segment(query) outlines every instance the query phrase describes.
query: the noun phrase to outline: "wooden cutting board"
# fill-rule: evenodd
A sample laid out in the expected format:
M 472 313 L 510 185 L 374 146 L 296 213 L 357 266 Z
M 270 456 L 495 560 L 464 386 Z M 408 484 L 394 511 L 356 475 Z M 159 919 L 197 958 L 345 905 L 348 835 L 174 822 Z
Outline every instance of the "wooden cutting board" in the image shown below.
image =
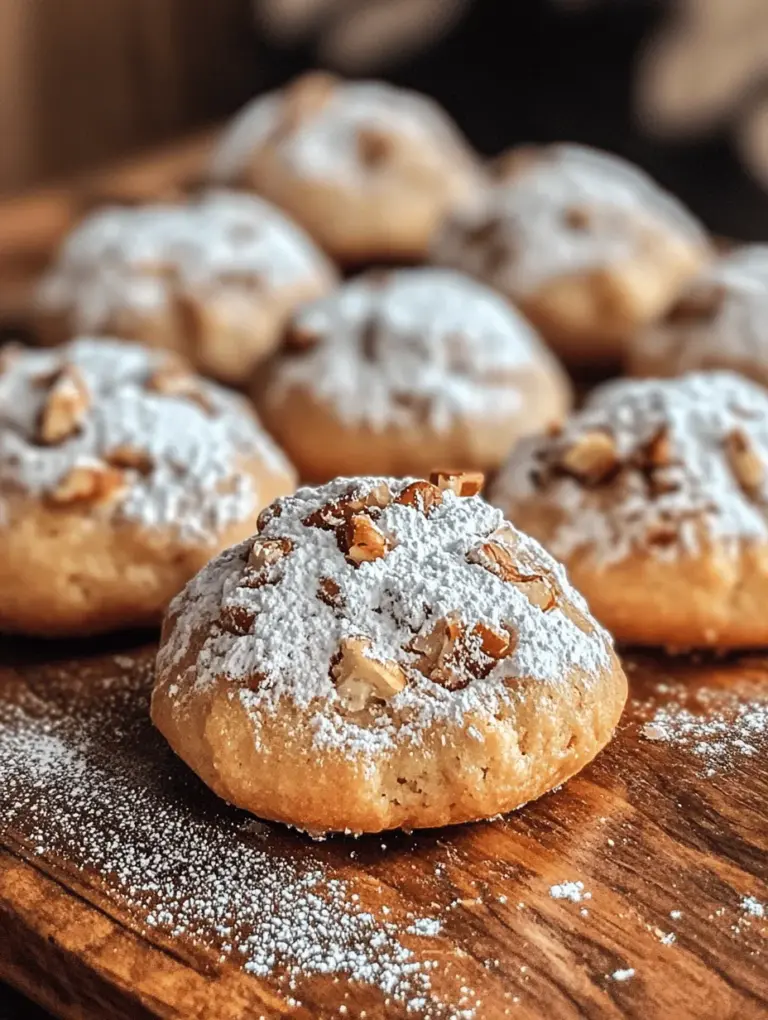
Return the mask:
M 504 820 L 446 830 L 316 842 L 280 826 L 265 825 L 215 799 L 170 751 L 146 717 L 153 648 L 94 650 L 85 658 L 76 647 L 4 645 L 0 650 L 0 887 L 0 975 L 57 1014 L 69 1018 L 413 1018 L 704 1018 L 744 1020 L 768 1014 L 768 660 L 752 658 L 694 664 L 682 660 L 627 657 L 633 695 L 617 737 L 595 763 L 563 788 Z

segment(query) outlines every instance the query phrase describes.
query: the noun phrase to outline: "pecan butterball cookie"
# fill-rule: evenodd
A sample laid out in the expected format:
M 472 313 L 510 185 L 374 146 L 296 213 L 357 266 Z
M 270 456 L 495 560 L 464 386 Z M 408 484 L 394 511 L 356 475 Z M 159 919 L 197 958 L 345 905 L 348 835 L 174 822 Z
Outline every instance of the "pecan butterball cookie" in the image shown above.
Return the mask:
M 768 645 L 768 394 L 753 383 L 727 372 L 691 374 L 675 380 L 620 381 L 600 388 L 562 430 L 519 444 L 493 486 L 489 497 L 516 525 L 530 532 L 563 562 L 597 618 L 621 641 L 660 646 L 730 648 Z
M 152 703 L 152 719 L 178 754 L 221 797 L 264 818 L 281 821 L 315 833 L 429 827 L 489 817 L 514 809 L 564 782 L 592 759 L 611 737 L 626 699 L 626 681 L 607 633 L 598 626 L 556 562 L 478 496 L 474 478 L 442 473 L 432 483 L 378 478 L 344 479 L 279 500 L 260 515 L 258 535 L 217 556 L 173 602 L 165 620 Z
M 627 352 L 627 370 L 633 375 L 663 377 L 679 376 L 689 371 L 720 369 L 736 371 L 768 387 L 768 245 L 750 245 L 736 250 L 713 263 L 687 287 L 664 319 L 639 332 L 630 342 Z
M 446 114 L 427 97 L 377 81 L 344 82 L 324 73 L 309 73 L 284 88 L 253 100 L 236 118 L 222 140 L 210 168 L 213 181 L 252 189 L 291 213 L 330 254 L 346 265 L 367 261 L 419 260 L 425 256 L 431 235 L 441 218 L 452 209 L 477 198 L 485 177 L 477 159 Z
M 302 230 L 277 209 L 255 196 L 217 191 L 181 204 L 153 204 L 135 207 L 110 207 L 88 216 L 65 241 L 54 264 L 40 284 L 36 302 L 38 332 L 43 343 L 54 344 L 79 334 L 118 336 L 181 352 L 204 373 L 236 386 L 248 380 L 255 365 L 276 346 L 287 318 L 298 305 L 330 291 L 338 278 L 330 262 Z
M 710 253 L 702 228 L 681 204 L 637 168 L 616 157 L 581 146 L 562 144 L 510 153 L 482 205 L 452 214 L 437 232 L 432 245 L 433 261 L 466 271 L 504 294 L 524 311 L 561 355 L 574 362 L 614 361 L 620 357 L 623 343 L 635 330 L 665 312 L 689 278 L 696 274 Z
M 244 400 L 197 377 L 180 357 L 117 340 L 82 339 L 50 351 L 5 349 L 0 364 L 0 630 L 41 635 L 71 635 L 158 624 L 171 598 L 211 556 L 252 532 L 259 509 L 295 486 L 292 468 L 263 430 Z
M 447 270 L 411 269 L 387 272 L 374 271 L 350 281 L 333 294 L 301 309 L 293 318 L 283 346 L 258 379 L 253 394 L 264 422 L 295 462 L 304 480 L 324 481 L 336 476 L 369 474 L 423 475 L 439 465 L 489 471 L 499 465 L 516 439 L 562 418 L 570 406 L 571 390 L 563 370 L 529 324 L 493 292 L 462 275 Z

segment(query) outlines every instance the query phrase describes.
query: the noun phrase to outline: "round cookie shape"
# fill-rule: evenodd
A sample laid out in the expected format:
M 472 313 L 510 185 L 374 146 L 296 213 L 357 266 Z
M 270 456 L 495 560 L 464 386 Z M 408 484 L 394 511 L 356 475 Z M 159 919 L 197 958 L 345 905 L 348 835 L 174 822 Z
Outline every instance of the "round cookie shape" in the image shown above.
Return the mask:
M 276 208 L 257 196 L 215 191 L 183 204 L 153 204 L 135 207 L 110 207 L 89 215 L 65 241 L 55 263 L 39 285 L 36 299 L 39 334 L 44 343 L 56 344 L 76 335 L 111 335 L 181 352 L 204 373 L 236 386 L 249 380 L 254 366 L 276 346 L 287 318 L 302 302 L 324 295 L 336 285 L 338 275 L 327 258 L 301 229 Z
M 377 81 L 343 82 L 329 74 L 314 72 L 300 77 L 286 87 L 253 100 L 234 121 L 222 140 L 210 168 L 213 181 L 252 189 L 288 211 L 337 260 L 347 265 L 375 261 L 421 260 L 426 254 L 430 238 L 441 218 L 454 208 L 476 199 L 485 181 L 479 162 L 446 114 L 427 97 Z
M 527 322 L 494 292 L 451 270 L 422 269 L 370 272 L 347 283 L 329 297 L 304 307 L 294 316 L 281 349 L 257 380 L 254 396 L 262 419 L 296 464 L 302 478 L 313 481 L 372 472 L 397 475 L 426 474 L 438 464 L 488 471 L 499 465 L 516 439 L 563 417 L 570 405 L 571 391 L 564 372 Z
M 627 349 L 627 368 L 630 374 L 641 376 L 670 377 L 693 371 L 721 369 L 740 373 L 768 387 L 768 245 L 749 245 L 731 252 L 710 265 L 685 290 L 665 318 L 641 331 L 630 342 Z
M 662 190 L 645 173 L 617 157 L 577 145 L 561 144 L 513 151 L 502 159 L 495 184 L 487 190 L 484 203 L 454 213 L 438 230 L 432 244 L 433 262 L 461 269 L 497 289 L 526 313 L 560 354 L 575 362 L 615 360 L 621 355 L 623 341 L 639 327 L 661 315 L 708 257 L 709 247 L 702 228 L 677 200 Z
M 608 636 L 594 621 L 560 565 L 474 493 L 478 482 L 463 475 L 441 474 L 431 482 L 377 478 L 343 479 L 275 501 L 259 518 L 259 534 L 213 559 L 171 604 L 164 626 L 152 703 L 152 719 L 177 753 L 223 798 L 254 813 L 316 833 L 430 827 L 489 817 L 514 809 L 565 781 L 593 758 L 611 737 L 626 698 L 626 682 Z
M 596 617 L 621 641 L 655 646 L 731 648 L 768 645 L 768 398 L 759 386 L 729 372 L 695 373 L 674 380 L 623 380 L 601 387 L 561 430 L 520 443 L 489 492 L 493 503 L 564 562 L 573 581 L 583 593 Z
M 245 400 L 195 376 L 181 357 L 110 339 L 81 339 L 53 350 L 4 349 L 0 358 L 0 631 L 52 636 L 82 634 L 158 624 L 170 600 L 211 556 L 252 532 L 259 510 L 277 496 L 294 489 L 294 471 L 260 425 Z

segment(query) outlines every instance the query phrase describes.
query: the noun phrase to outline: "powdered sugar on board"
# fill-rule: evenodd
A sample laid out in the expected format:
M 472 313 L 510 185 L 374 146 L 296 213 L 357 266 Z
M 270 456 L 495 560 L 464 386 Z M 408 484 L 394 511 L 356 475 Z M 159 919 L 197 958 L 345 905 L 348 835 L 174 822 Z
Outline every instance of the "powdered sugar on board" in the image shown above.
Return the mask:
M 46 498 L 77 466 L 107 464 L 117 451 L 127 449 L 139 455 L 137 468 L 125 467 L 119 495 L 110 506 L 99 510 L 148 527 L 169 529 L 188 542 L 207 541 L 230 525 L 254 515 L 260 503 L 255 481 L 242 466 L 261 462 L 266 470 L 290 475 L 290 467 L 241 397 L 189 374 L 190 395 L 159 392 L 151 386 L 152 375 L 165 371 L 172 362 L 164 352 L 152 351 L 135 344 L 106 339 L 81 339 L 54 350 L 23 350 L 9 357 L 6 369 L 0 373 L 0 485 L 12 498 L 20 492 L 35 497 Z M 67 366 L 80 372 L 87 394 L 85 411 L 75 430 L 56 444 L 41 444 L 38 434 L 40 415 L 49 398 L 51 380 Z
M 87 886 L 94 875 L 110 896 L 114 893 L 144 930 L 196 944 L 258 976 L 275 979 L 298 1006 L 303 982 L 319 974 L 370 986 L 416 1016 L 446 1020 L 473 1020 L 475 996 L 457 986 L 449 1002 L 433 989 L 433 976 L 445 967 L 434 955 L 432 940 L 440 935 L 440 921 L 380 907 L 375 881 L 351 884 L 327 856 L 306 846 L 299 857 L 292 848 L 294 838 L 231 809 L 208 793 L 190 773 L 175 767 L 173 756 L 150 726 L 147 712 L 152 660 L 145 655 L 142 668 L 125 669 L 115 660 L 113 672 L 96 679 L 83 664 L 83 683 L 90 686 L 85 696 L 57 690 L 55 668 L 40 698 L 29 691 L 13 704 L 0 698 L 0 835 L 11 832 L 35 853 L 76 867 Z
M 562 512 L 547 545 L 556 557 L 568 557 L 577 550 L 588 550 L 598 563 L 616 563 L 638 550 L 666 560 L 700 551 L 705 537 L 731 543 L 736 551 L 740 542 L 766 542 L 768 535 L 768 398 L 763 388 L 729 372 L 699 373 L 668 380 L 622 380 L 600 387 L 557 436 L 523 440 L 501 472 L 491 493 L 494 501 L 507 508 L 532 499 L 549 501 Z M 615 448 L 616 466 L 603 483 L 589 485 L 557 467 L 558 458 L 586 436 L 609 435 Z M 663 464 L 648 464 L 648 450 L 659 441 L 667 448 Z
M 423 734 L 435 725 L 463 731 L 470 716 L 492 724 L 497 710 L 527 696 L 527 685 L 513 682 L 523 677 L 547 687 L 550 699 L 570 698 L 574 672 L 581 672 L 584 685 L 610 667 L 611 639 L 589 616 L 584 601 L 569 585 L 563 569 L 535 542 L 511 528 L 504 534 L 523 573 L 546 575 L 559 593 L 557 606 L 546 612 L 518 587 L 471 560 L 474 551 L 505 524 L 502 514 L 477 496 L 459 497 L 449 490 L 429 513 L 396 502 L 407 482 L 391 479 L 338 480 L 318 489 L 305 488 L 275 504 L 275 510 L 260 529 L 260 540 L 287 540 L 292 548 L 278 563 L 272 581 L 252 586 L 245 566 L 252 542 L 243 543 L 212 561 L 171 605 L 174 627 L 157 660 L 161 682 L 175 686 L 173 697 L 180 712 L 187 697 L 227 676 L 237 682 L 239 697 L 258 727 L 263 713 L 279 713 L 284 698 L 311 716 L 316 745 L 374 761 L 379 754 L 406 743 L 420 744 Z M 416 639 L 431 634 L 439 621 L 455 614 L 469 632 L 477 623 L 515 635 L 515 649 L 478 677 L 470 675 L 458 690 L 439 685 L 414 666 L 420 653 L 409 650 Z M 395 660 L 407 671 L 407 684 L 393 698 L 368 706 L 362 716 L 345 710 L 330 674 L 342 640 L 362 636 L 370 641 L 369 657 L 380 661 Z M 384 489 L 374 522 L 391 547 L 383 557 L 356 565 L 341 551 L 335 530 L 309 523 L 345 499 L 376 495 Z M 173 669 L 203 635 L 194 670 L 179 679 Z M 234 633 L 222 626 L 223 612 L 252 622 L 243 632 Z M 334 605 L 318 596 L 321 584 L 329 579 L 338 590 Z M 583 627 L 574 622 L 569 605 L 587 621 Z
M 371 173 L 360 144 L 360 133 L 370 130 L 393 136 L 400 146 L 411 146 L 430 165 L 441 167 L 446 174 L 467 174 L 478 179 L 480 175 L 470 151 L 447 115 L 427 96 L 376 81 L 339 82 L 328 78 L 321 82 L 306 76 L 280 92 L 272 92 L 255 99 L 243 109 L 226 132 L 214 157 L 211 169 L 213 179 L 228 184 L 246 176 L 249 158 L 264 145 L 275 145 L 288 175 L 307 180 L 329 182 L 332 186 L 377 188 L 382 175 Z M 323 96 L 294 118 L 285 108 L 296 100 L 296 89 L 313 88 L 318 81 Z M 382 178 L 391 182 L 391 177 L 385 173 Z
M 673 196 L 663 191 L 651 178 L 634 166 L 610 154 L 577 145 L 554 145 L 542 149 L 520 170 L 487 191 L 485 203 L 459 213 L 435 239 L 433 254 L 439 263 L 458 266 L 511 295 L 527 295 L 556 278 L 607 267 L 619 267 L 648 256 L 644 252 L 655 233 L 657 243 L 684 249 L 707 251 L 704 229 Z
M 105 208 L 87 217 L 65 241 L 54 266 L 42 281 L 36 298 L 42 310 L 53 313 L 68 311 L 75 331 L 98 332 L 111 328 L 121 315 L 173 314 L 174 295 L 187 295 L 203 305 L 235 291 L 247 294 L 253 305 L 271 300 L 269 292 L 317 281 L 331 287 L 336 275 L 330 263 L 304 231 L 273 205 L 256 196 L 217 191 L 183 205 L 157 205 Z
M 329 406 L 345 422 L 378 430 L 424 422 L 437 431 L 446 431 L 462 419 L 494 420 L 518 413 L 523 409 L 531 372 L 550 373 L 554 391 L 562 371 L 529 324 L 498 295 L 459 273 L 426 268 L 367 274 L 344 285 L 339 291 L 302 309 L 295 318 L 296 329 L 314 340 L 308 349 L 282 357 L 267 398 L 278 400 L 291 388 L 304 389 Z

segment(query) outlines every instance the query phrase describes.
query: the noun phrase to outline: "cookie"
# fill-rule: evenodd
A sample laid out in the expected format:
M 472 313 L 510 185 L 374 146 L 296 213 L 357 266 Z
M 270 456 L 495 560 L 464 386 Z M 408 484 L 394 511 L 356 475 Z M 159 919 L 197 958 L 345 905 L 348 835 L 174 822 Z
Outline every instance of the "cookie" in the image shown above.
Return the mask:
M 563 144 L 511 152 L 501 163 L 496 184 L 488 190 L 483 205 L 451 215 L 437 232 L 432 245 L 433 262 L 464 270 L 501 292 L 524 311 L 559 353 L 574 362 L 614 361 L 620 357 L 624 340 L 638 328 L 664 313 L 687 281 L 701 268 L 710 250 L 702 228 L 687 211 L 640 170 L 614 156 L 580 146 Z
M 499 465 L 516 439 L 563 417 L 570 404 L 570 386 L 559 365 L 532 329 L 501 297 L 466 277 L 451 271 L 423 268 L 365 274 L 349 282 L 327 298 L 306 306 L 294 316 L 283 346 L 258 380 L 254 394 L 260 415 L 307 480 L 324 481 L 336 476 L 366 474 L 423 475 L 440 465 L 490 471 Z
M 565 781 L 592 759 L 611 737 L 626 698 L 626 681 L 607 634 L 595 623 L 561 566 L 474 493 L 479 482 L 469 476 L 442 474 L 433 483 L 379 478 L 341 479 L 276 501 L 259 519 L 259 534 L 213 559 L 173 602 L 165 620 L 152 702 L 152 719 L 176 752 L 220 797 L 261 817 L 284 822 L 315 833 L 431 827 L 489 817 L 515 809 Z
M 171 598 L 210 557 L 253 531 L 258 511 L 277 496 L 293 490 L 294 471 L 262 429 L 244 400 L 195 376 L 178 356 L 111 339 L 81 339 L 53 350 L 5 349 L 0 360 L 0 627 L 1 631 L 45 635 L 75 635 L 158 624 Z
M 254 196 L 222 192 L 208 194 L 187 203 L 108 208 L 88 216 L 65 241 L 55 263 L 41 283 L 37 295 L 38 331 L 44 343 L 59 343 L 76 334 L 117 336 L 184 353 L 204 373 L 236 386 L 248 380 L 255 365 L 276 346 L 287 317 L 300 304 L 330 291 L 336 283 L 336 270 L 301 229 L 270 204 Z
M 477 198 L 485 176 L 478 161 L 447 115 L 427 97 L 375 81 L 344 82 L 323 72 L 303 75 L 283 89 L 255 99 L 238 115 L 221 141 L 210 170 L 213 181 L 251 189 L 288 211 L 334 258 L 344 264 L 424 259 L 435 226 L 451 209 Z
M 695 373 L 673 380 L 623 380 L 599 389 L 561 431 L 521 442 L 491 488 L 490 499 L 519 527 L 531 533 L 565 564 L 571 579 L 586 598 L 595 615 L 620 641 L 657 646 L 730 648 L 768 646 L 768 394 L 754 383 L 730 373 Z
M 639 332 L 631 341 L 627 350 L 627 369 L 630 374 L 641 376 L 670 377 L 704 369 L 723 369 L 738 372 L 768 387 L 768 245 L 751 245 L 736 250 L 713 263 L 686 289 L 664 319 Z

